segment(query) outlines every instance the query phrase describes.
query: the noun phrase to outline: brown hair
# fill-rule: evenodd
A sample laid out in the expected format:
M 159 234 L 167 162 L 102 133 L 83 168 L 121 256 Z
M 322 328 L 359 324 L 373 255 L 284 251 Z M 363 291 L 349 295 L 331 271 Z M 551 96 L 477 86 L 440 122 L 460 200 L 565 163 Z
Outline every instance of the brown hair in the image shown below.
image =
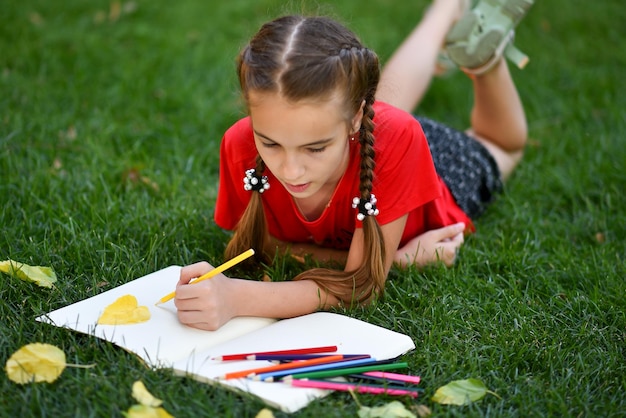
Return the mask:
M 373 105 L 380 74 L 378 57 L 374 52 L 364 47 L 356 36 L 342 25 L 330 19 L 322 17 L 285 16 L 264 24 L 238 57 L 238 73 L 243 96 L 248 101 L 250 91 L 276 93 L 293 102 L 305 99 L 324 99 L 339 91 L 344 94 L 347 122 L 357 114 L 364 102 L 364 110 L 359 135 L 361 153 L 360 172 L 360 198 L 369 200 L 371 195 L 374 165 L 374 114 Z M 302 272 L 294 280 L 312 279 L 323 289 L 349 305 L 368 301 L 383 292 L 385 279 L 385 252 L 381 230 L 374 216 L 367 216 L 363 221 L 364 243 L 364 261 L 356 271 L 343 271 L 324 268 L 316 268 Z M 258 253 L 268 249 L 269 237 L 260 193 L 253 192 L 250 202 L 236 228 L 233 236 L 226 249 L 226 258 L 233 257 L 249 248 L 255 248 Z M 265 167 L 261 159 L 257 158 L 256 171 L 261 174 Z

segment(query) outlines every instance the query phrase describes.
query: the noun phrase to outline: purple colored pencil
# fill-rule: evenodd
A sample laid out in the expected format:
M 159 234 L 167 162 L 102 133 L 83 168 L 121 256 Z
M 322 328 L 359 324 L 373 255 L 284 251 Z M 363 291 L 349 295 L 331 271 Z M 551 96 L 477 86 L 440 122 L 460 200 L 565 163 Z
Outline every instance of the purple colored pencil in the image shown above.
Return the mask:
M 306 360 L 329 356 L 327 354 L 282 354 L 284 355 L 276 354 L 270 354 L 266 355 L 262 354 L 255 354 L 247 357 L 247 360 L 258 360 L 277 361 L 281 362 L 283 361 Z M 372 356 L 367 354 L 343 354 L 344 359 L 368 358 Z

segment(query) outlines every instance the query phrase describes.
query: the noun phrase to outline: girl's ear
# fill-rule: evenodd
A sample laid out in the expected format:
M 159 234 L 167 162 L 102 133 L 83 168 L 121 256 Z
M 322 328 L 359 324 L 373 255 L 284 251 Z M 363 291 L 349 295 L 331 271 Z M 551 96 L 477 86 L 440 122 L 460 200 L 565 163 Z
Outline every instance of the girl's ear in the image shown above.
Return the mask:
M 363 117 L 364 112 L 365 100 L 363 100 L 360 107 L 359 111 L 356 113 L 351 122 L 351 134 L 356 134 L 360 129 Z

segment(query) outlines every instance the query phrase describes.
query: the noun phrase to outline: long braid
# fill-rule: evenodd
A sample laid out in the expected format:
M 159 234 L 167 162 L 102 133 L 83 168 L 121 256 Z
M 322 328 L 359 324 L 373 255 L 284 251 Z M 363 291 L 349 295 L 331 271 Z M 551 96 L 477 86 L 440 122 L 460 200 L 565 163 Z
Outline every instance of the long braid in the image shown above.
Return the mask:
M 252 193 L 250 201 L 235 229 L 235 233 L 228 244 L 225 250 L 225 255 L 226 259 L 230 259 L 251 248 L 255 250 L 255 257 L 258 261 L 267 262 L 269 258 L 267 254 L 269 238 L 268 229 L 260 192 Z M 260 174 L 265 171 L 265 165 L 261 158 L 257 155 L 255 171 Z
M 382 232 L 376 218 L 372 216 L 368 216 L 363 219 L 364 245 L 364 260 L 363 264 L 368 267 L 367 269 L 373 282 L 373 291 L 382 295 L 386 278 L 385 269 L 386 254 L 382 236 Z M 372 106 L 373 98 L 366 101 L 364 108 L 364 113 L 360 130 L 361 157 L 360 172 L 360 189 L 361 199 L 369 201 L 372 195 L 373 173 L 375 165 L 374 158 L 375 154 L 374 149 L 374 137 L 373 133 L 374 127 L 373 119 L 374 115 L 374 111 Z

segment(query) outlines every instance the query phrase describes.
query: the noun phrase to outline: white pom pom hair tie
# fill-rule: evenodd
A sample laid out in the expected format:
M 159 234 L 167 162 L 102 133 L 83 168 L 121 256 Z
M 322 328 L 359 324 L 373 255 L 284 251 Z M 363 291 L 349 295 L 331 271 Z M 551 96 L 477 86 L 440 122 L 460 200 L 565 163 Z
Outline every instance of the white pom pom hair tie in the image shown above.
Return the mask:
M 266 190 L 270 188 L 267 176 L 258 175 L 253 167 L 252 169 L 248 169 L 245 173 L 245 177 L 243 178 L 244 188 L 247 191 L 256 191 L 262 193 Z
M 357 220 L 361 221 L 367 216 L 376 216 L 379 214 L 379 210 L 376 207 L 377 200 L 374 194 L 371 194 L 370 199 L 368 200 L 358 197 L 354 197 L 352 203 L 352 208 L 358 208 Z

